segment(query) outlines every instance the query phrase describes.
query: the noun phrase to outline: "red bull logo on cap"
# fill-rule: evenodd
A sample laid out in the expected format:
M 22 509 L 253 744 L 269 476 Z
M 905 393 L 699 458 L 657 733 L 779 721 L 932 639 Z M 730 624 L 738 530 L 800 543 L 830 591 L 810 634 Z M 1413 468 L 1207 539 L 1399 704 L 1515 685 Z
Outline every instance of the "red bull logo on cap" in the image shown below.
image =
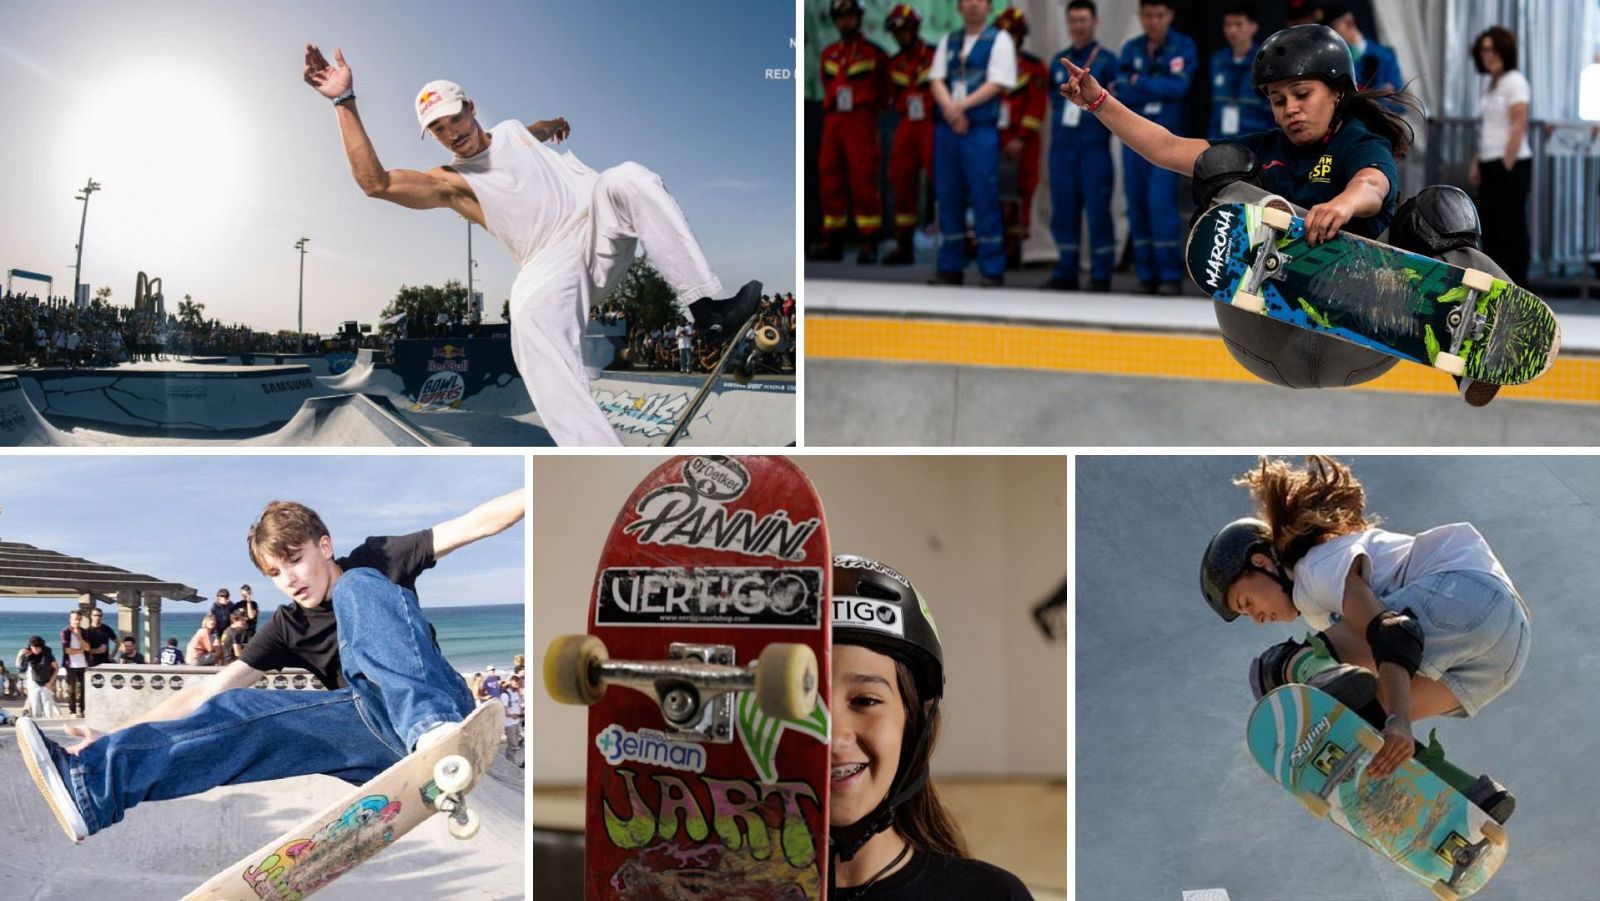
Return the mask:
M 431 108 L 439 103 L 443 99 L 441 94 L 435 91 L 424 91 L 419 97 L 417 102 L 419 115 L 427 113 Z

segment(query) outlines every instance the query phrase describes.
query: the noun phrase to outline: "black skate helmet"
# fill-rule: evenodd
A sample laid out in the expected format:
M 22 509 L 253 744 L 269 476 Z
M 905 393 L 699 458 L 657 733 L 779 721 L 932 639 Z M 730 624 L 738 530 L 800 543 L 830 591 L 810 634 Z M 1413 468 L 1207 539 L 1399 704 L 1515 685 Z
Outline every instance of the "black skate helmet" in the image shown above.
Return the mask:
M 1240 614 L 1228 607 L 1227 590 L 1246 570 L 1253 570 L 1271 576 L 1292 596 L 1292 584 L 1283 573 L 1272 544 L 1270 528 L 1264 521 L 1253 518 L 1242 518 L 1227 524 L 1212 537 L 1203 555 L 1200 576 L 1201 590 L 1209 606 L 1226 621 L 1234 621 Z M 1276 573 L 1257 566 L 1250 560 L 1256 552 L 1266 553 L 1280 570 Z
M 1334 31 L 1326 25 L 1308 24 L 1286 28 L 1274 33 L 1260 47 L 1254 61 L 1252 81 L 1255 88 L 1265 96 L 1267 86 L 1276 81 L 1303 76 L 1318 78 L 1334 89 L 1349 95 L 1355 93 L 1353 61 L 1348 44 Z
M 944 686 L 944 670 L 941 645 L 932 616 L 920 595 L 903 575 L 877 561 L 853 555 L 836 555 L 833 559 L 833 644 L 860 646 L 882 653 L 904 664 L 909 669 L 926 712 L 919 733 L 903 743 L 896 775 L 885 797 L 873 811 L 852 825 L 830 828 L 829 843 L 833 853 L 845 862 L 851 859 L 871 837 L 893 825 L 895 809 L 920 792 L 929 777 L 925 767 L 918 772 L 908 771 L 930 738 Z

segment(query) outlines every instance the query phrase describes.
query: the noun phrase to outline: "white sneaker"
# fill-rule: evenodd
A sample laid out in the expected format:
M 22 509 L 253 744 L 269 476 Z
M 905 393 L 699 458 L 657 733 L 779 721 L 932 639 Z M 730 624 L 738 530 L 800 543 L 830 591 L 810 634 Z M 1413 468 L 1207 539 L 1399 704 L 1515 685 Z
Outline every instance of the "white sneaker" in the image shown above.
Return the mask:
M 82 842 L 88 835 L 87 826 L 74 799 L 60 775 L 49 752 L 48 741 L 31 717 L 19 721 L 16 728 L 18 744 L 29 772 L 42 794 L 46 803 L 67 835 L 75 842 Z
M 457 731 L 461 725 L 460 721 L 442 723 L 430 728 L 420 735 L 413 746 L 413 753 L 424 751 L 428 748 L 438 744 L 447 739 Z

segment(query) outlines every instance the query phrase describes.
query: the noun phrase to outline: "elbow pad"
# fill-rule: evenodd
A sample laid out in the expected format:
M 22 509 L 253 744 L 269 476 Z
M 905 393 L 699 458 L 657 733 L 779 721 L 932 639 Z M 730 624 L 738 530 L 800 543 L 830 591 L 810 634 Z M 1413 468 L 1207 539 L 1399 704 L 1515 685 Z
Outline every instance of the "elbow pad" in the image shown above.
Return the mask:
M 1402 666 L 1409 676 L 1415 676 L 1421 661 L 1424 645 L 1422 630 L 1408 608 L 1405 612 L 1385 611 L 1371 620 L 1365 633 L 1377 664 L 1392 663 Z

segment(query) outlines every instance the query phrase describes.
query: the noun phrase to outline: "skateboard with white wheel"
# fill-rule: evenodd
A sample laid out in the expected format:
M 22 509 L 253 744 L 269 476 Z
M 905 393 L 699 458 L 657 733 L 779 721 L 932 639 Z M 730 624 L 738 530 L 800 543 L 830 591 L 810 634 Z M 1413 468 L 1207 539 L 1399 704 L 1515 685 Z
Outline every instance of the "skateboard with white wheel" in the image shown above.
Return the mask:
M 370 858 L 437 814 L 445 814 L 447 832 L 459 840 L 473 837 L 481 824 L 477 814 L 466 803 L 467 794 L 484 776 L 498 751 L 504 732 L 504 705 L 492 703 L 477 707 L 451 734 L 424 750 L 413 752 L 359 787 L 217 875 L 185 897 L 185 901 L 244 901 L 250 899 L 293 901 L 310 895 Z
M 1509 850 L 1506 829 L 1414 758 L 1408 758 L 1392 774 L 1379 780 L 1368 776 L 1367 767 L 1385 742 L 1382 734 L 1330 695 L 1309 686 L 1291 683 L 1270 691 L 1256 705 L 1248 718 L 1246 739 L 1249 752 L 1262 769 L 1317 818 L 1327 820 L 1426 883 L 1440 900 L 1449 901 L 1479 892 L 1501 866 Z
M 544 661 L 545 689 L 557 702 L 589 705 L 585 899 L 761 898 L 821 901 L 826 889 L 831 565 L 825 524 L 815 490 L 796 466 L 782 457 L 674 457 L 651 472 L 626 501 L 603 546 L 590 599 L 587 634 L 560 636 L 549 645 Z
M 1560 329 L 1553 312 L 1541 299 L 1519 286 L 1477 269 L 1466 269 L 1342 231 L 1314 247 L 1306 241 L 1304 221 L 1279 200 L 1259 203 L 1222 202 L 1198 217 L 1186 241 L 1186 262 L 1191 278 L 1214 300 L 1430 367 L 1461 378 L 1496 385 L 1514 385 L 1534 380 L 1552 365 L 1560 348 Z

